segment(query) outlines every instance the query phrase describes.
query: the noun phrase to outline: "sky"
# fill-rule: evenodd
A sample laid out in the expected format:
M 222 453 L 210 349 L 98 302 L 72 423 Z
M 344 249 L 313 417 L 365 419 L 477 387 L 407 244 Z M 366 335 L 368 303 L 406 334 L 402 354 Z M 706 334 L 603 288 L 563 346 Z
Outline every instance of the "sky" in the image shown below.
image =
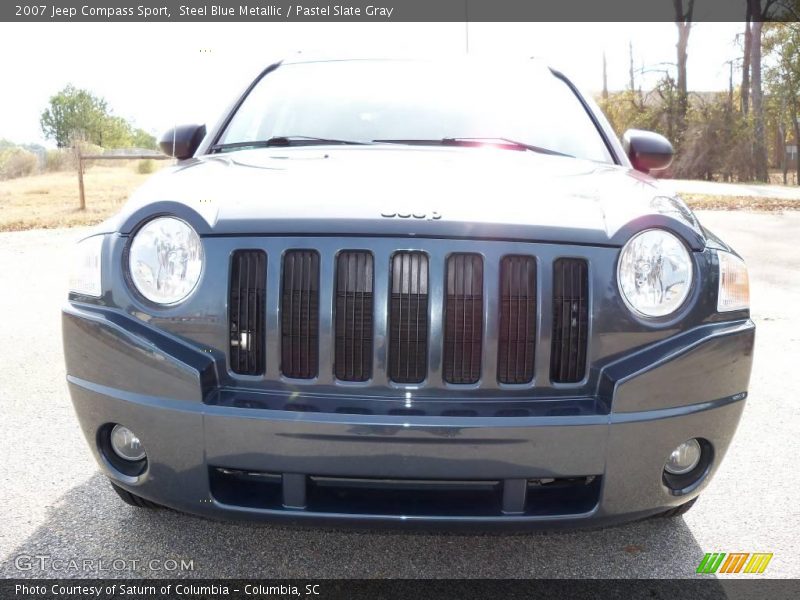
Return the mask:
M 677 35 L 674 23 L 469 23 L 449 23 L 0 23 L 0 133 L 0 137 L 19 143 L 38 143 L 53 147 L 53 142 L 44 139 L 38 120 L 50 97 L 69 83 L 105 98 L 114 112 L 157 136 L 177 123 L 213 123 L 265 65 L 300 51 L 343 57 L 452 56 L 469 55 L 545 58 L 587 92 L 602 90 L 602 55 L 607 57 L 609 90 L 623 89 L 628 83 L 628 44 L 632 42 L 636 67 L 649 70 L 640 81 L 645 89 L 662 75 L 654 71 L 675 60 Z M 729 66 L 725 63 L 740 54 L 735 37 L 744 27 L 739 23 L 699 23 L 694 25 L 689 42 L 688 82 L 690 90 L 707 91 L 728 89 Z

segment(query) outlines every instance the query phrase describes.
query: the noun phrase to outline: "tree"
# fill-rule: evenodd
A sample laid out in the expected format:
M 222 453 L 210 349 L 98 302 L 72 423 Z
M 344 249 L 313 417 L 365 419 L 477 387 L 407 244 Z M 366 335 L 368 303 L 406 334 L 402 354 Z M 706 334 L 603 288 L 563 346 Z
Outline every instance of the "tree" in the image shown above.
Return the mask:
M 687 67 L 688 55 L 688 41 L 691 30 L 694 5 L 694 0 L 689 0 L 684 9 L 684 0 L 673 0 L 675 15 L 675 22 L 678 29 L 677 58 L 678 128 L 678 137 L 681 138 L 686 125 L 686 117 L 689 103 L 688 98 Z
M 800 144 L 800 22 L 770 24 L 765 35 L 764 46 L 766 52 L 773 59 L 767 68 L 765 74 L 765 80 L 771 97 L 779 102 L 777 118 L 782 123 L 790 123 L 795 144 Z M 795 167 L 800 185 L 800 153 L 798 153 Z M 785 133 L 781 143 L 786 145 Z
M 752 148 L 752 128 L 741 113 L 732 109 L 728 96 L 725 92 L 695 96 L 687 116 L 687 126 L 684 141 L 672 165 L 672 172 L 675 177 L 682 178 L 713 180 L 717 178 L 727 181 L 745 181 L 753 179 Z
M 762 87 L 762 36 L 764 15 L 772 1 L 770 0 L 765 1 L 767 6 L 762 9 L 762 0 L 747 0 L 751 7 L 750 12 L 753 19 L 750 25 L 751 31 L 751 52 L 750 63 L 752 79 L 752 97 L 754 124 L 754 162 L 756 179 L 763 181 L 768 181 L 767 153 L 765 139 L 765 126 Z
M 105 148 L 118 148 L 131 146 L 132 141 L 131 128 L 128 122 L 122 117 L 107 115 L 100 127 L 100 137 L 95 143 Z
M 629 41 L 629 88 L 631 92 L 635 92 L 634 62 L 634 58 L 633 51 L 632 41 Z
M 754 137 L 753 158 L 756 179 L 763 181 L 768 181 L 768 172 L 767 149 L 765 139 L 765 120 L 763 102 L 762 79 L 762 35 L 764 22 L 773 17 L 773 13 L 782 11 L 785 7 L 774 0 L 746 0 L 746 14 L 743 63 L 742 98 L 742 110 L 744 114 L 748 115 L 748 99 L 752 98 L 752 106 L 754 129 Z
M 70 84 L 50 98 L 50 106 L 41 115 L 40 123 L 46 138 L 55 140 L 58 147 L 62 148 L 70 146 L 77 138 L 100 145 L 101 132 L 108 113 L 106 102 L 87 91 L 76 88 Z
M 140 128 L 138 128 L 133 130 L 132 135 L 132 146 L 136 148 L 149 149 L 157 150 L 156 138 L 146 131 Z
M 744 39 L 744 43 L 742 67 L 741 102 L 741 112 L 746 116 L 749 111 L 750 75 L 750 64 L 752 39 L 751 28 L 751 1 L 747 0 Z
M 57 145 L 62 148 L 74 145 L 78 140 L 106 148 L 138 147 L 151 149 L 155 148 L 155 138 L 142 129 L 135 129 L 127 120 L 112 113 L 104 99 L 97 97 L 87 90 L 80 89 L 68 84 L 65 88 L 50 98 L 50 105 L 42 114 L 40 122 L 46 138 L 55 140 Z

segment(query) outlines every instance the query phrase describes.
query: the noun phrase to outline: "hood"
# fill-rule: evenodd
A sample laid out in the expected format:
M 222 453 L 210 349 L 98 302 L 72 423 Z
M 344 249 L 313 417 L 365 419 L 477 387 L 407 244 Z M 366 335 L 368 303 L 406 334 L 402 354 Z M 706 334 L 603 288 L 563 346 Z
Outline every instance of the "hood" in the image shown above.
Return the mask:
M 498 239 L 620 246 L 636 231 L 649 227 L 666 227 L 682 235 L 695 250 L 704 247 L 703 231 L 683 203 L 658 187 L 657 181 L 630 169 L 564 157 L 496 148 L 372 146 L 267 148 L 204 156 L 161 171 L 140 188 L 107 228 L 128 234 L 144 219 L 156 213 L 173 213 L 192 223 L 201 235 L 384 235 Z

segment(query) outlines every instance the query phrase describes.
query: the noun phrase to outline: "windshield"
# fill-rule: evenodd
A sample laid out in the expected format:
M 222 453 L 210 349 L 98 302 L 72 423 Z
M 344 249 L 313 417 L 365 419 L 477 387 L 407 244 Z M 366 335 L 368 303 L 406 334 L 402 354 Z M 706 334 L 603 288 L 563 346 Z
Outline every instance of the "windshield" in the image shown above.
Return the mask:
M 469 61 L 430 62 L 361 60 L 303 63 L 282 65 L 261 80 L 242 103 L 218 142 L 217 147 L 270 140 L 274 138 L 299 138 L 303 137 L 362 142 L 389 140 L 422 142 L 461 139 L 507 139 L 535 148 L 600 162 L 613 162 L 606 144 L 580 100 L 565 82 L 534 61 L 510 65 L 501 62 L 482 64 Z

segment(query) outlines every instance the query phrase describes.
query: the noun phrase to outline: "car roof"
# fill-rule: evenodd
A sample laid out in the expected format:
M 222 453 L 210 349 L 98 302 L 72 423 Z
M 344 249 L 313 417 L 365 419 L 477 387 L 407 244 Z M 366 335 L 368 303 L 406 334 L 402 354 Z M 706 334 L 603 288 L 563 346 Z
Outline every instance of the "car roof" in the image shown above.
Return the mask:
M 386 55 L 364 56 L 346 55 L 317 52 L 298 51 L 272 63 L 291 64 L 326 62 L 354 62 L 359 61 L 382 62 L 392 62 L 396 61 L 407 62 L 454 63 L 467 63 L 483 64 L 500 62 L 506 64 L 532 64 L 546 68 L 552 68 L 542 57 L 517 55 L 471 55 L 467 54 L 457 55 Z

